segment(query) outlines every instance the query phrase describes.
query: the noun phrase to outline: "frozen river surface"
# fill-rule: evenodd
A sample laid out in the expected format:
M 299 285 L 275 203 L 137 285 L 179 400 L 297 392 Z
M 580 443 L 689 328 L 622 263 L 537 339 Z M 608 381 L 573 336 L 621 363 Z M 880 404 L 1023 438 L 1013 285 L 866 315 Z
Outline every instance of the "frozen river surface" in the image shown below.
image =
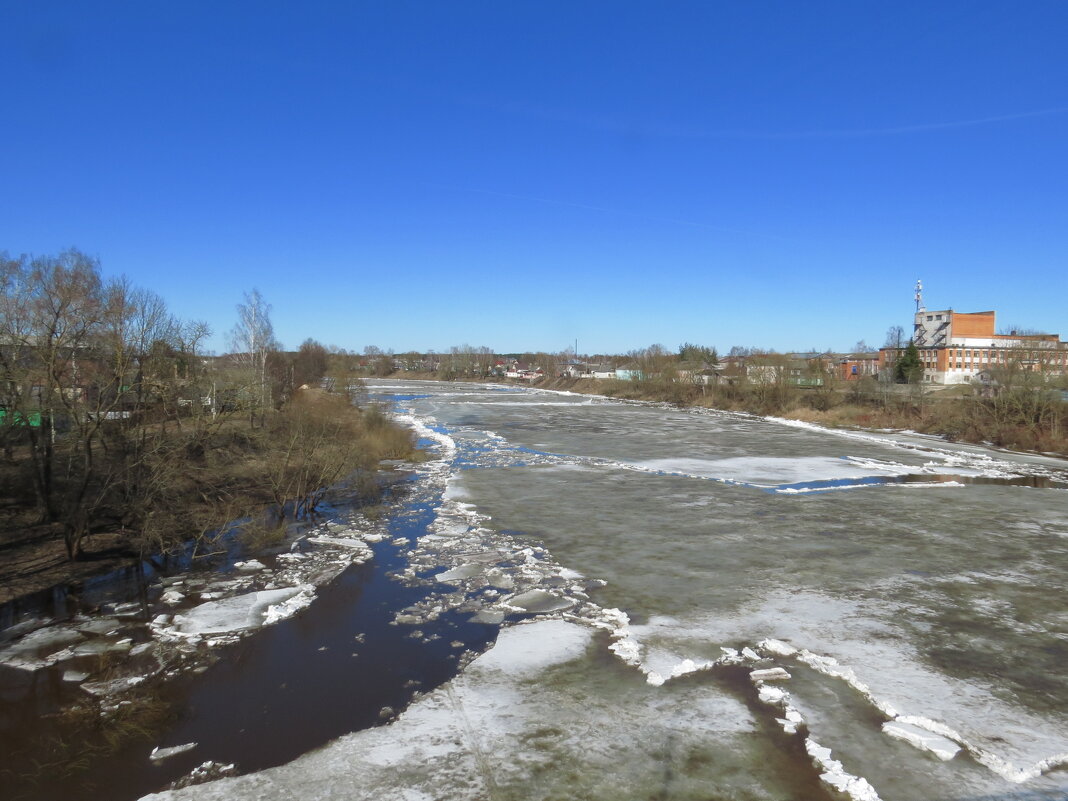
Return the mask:
M 616 402 L 582 396 L 479 386 L 381 381 L 371 391 L 394 398 L 403 417 L 431 442 L 442 458 L 425 466 L 420 480 L 439 489 L 435 520 L 409 553 L 404 579 L 434 587 L 428 599 L 396 616 L 398 625 L 417 627 L 448 610 L 461 610 L 477 621 L 505 623 L 496 645 L 444 686 L 418 699 L 391 724 L 350 734 L 284 766 L 151 798 L 242 799 L 887 799 L 1068 798 L 1068 489 L 1068 465 L 1058 460 L 1008 455 L 911 436 L 824 431 L 788 422 Z

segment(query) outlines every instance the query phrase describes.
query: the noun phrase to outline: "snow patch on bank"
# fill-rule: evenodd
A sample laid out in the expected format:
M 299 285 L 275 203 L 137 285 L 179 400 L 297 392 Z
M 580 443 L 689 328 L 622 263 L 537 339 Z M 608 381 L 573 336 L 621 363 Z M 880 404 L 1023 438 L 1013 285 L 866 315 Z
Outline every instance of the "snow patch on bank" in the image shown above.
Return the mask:
M 887 446 L 916 453 L 930 454 L 935 459 L 924 464 L 920 472 L 939 473 L 953 473 L 994 478 L 1015 478 L 1025 475 L 1036 475 L 1066 480 L 1065 471 L 1059 459 L 1052 459 L 1018 453 L 1016 461 L 1008 456 L 999 458 L 967 446 L 957 450 L 944 446 L 945 440 L 933 436 L 929 442 L 913 442 L 902 437 L 908 436 L 918 438 L 925 436 L 910 432 L 888 432 L 884 434 L 850 429 L 828 428 L 807 422 L 768 416 L 758 419 L 784 426 L 864 442 Z

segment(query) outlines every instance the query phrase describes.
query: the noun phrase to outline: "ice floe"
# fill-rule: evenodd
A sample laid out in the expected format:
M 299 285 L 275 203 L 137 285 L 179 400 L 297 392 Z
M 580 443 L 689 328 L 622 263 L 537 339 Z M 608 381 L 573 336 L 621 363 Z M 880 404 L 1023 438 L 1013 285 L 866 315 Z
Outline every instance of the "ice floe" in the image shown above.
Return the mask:
M 810 738 L 806 738 L 805 743 L 806 751 L 821 771 L 820 779 L 855 801 L 879 801 L 879 795 L 866 779 L 848 773 L 839 761 L 833 759 L 831 750 L 820 745 Z
M 74 655 L 71 646 L 86 639 L 83 633 L 73 628 L 62 626 L 52 626 L 38 629 L 27 634 L 0 649 L 0 663 L 11 667 L 33 671 L 53 665 Z
M 670 788 L 681 797 L 706 797 L 714 772 L 730 762 L 738 778 L 718 789 L 742 797 L 785 799 L 788 791 L 772 777 L 749 776 L 742 769 L 751 759 L 756 723 L 744 705 L 727 697 L 711 697 L 697 688 L 680 689 L 674 704 L 649 703 L 651 688 L 637 681 L 621 685 L 613 701 L 589 692 L 590 673 L 597 668 L 587 655 L 595 642 L 593 628 L 564 620 L 543 620 L 504 628 L 495 645 L 447 684 L 425 695 L 389 723 L 345 736 L 286 765 L 191 788 L 148 796 L 155 801 L 184 799 L 242 801 L 255 798 L 367 801 L 384 798 L 463 801 L 483 799 L 612 798 L 654 797 L 664 789 L 664 760 L 677 767 Z M 674 753 L 672 744 L 682 738 L 690 745 Z M 551 673 L 559 680 L 545 684 L 541 678 Z M 641 737 L 631 736 L 632 727 L 643 732 Z
M 160 762 L 172 757 L 192 750 L 198 746 L 196 742 L 167 747 L 156 747 L 152 749 L 149 758 L 154 762 Z
M 283 618 L 279 610 L 289 609 L 291 614 L 311 602 L 313 595 L 311 587 L 298 586 L 281 589 L 253 592 L 218 601 L 207 601 L 182 614 L 175 615 L 168 630 L 159 629 L 161 634 L 170 633 L 186 637 L 201 637 L 205 635 L 236 632 L 261 627 L 270 618 L 273 622 Z M 300 602 L 286 607 L 282 605 L 299 596 Z
M 922 750 L 928 751 L 941 760 L 946 761 L 954 758 L 960 752 L 960 746 L 952 739 L 906 722 L 901 718 L 883 723 L 882 729 L 887 735 L 904 741 Z

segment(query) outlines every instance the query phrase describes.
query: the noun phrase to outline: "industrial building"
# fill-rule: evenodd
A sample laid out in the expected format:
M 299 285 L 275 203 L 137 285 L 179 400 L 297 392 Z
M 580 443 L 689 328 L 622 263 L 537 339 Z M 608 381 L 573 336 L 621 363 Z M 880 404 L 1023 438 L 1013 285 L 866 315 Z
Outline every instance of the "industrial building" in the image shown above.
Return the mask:
M 1057 334 L 996 333 L 995 311 L 960 313 L 950 309 L 935 311 L 924 309 L 922 302 L 922 286 L 918 281 L 916 291 L 917 308 L 912 339 L 917 348 L 924 367 L 923 382 L 938 384 L 955 384 L 970 383 L 982 374 L 1005 369 L 1023 370 L 1058 375 L 1068 374 L 1068 342 L 1062 342 Z M 880 352 L 880 370 L 890 369 L 904 350 L 899 348 L 883 348 Z

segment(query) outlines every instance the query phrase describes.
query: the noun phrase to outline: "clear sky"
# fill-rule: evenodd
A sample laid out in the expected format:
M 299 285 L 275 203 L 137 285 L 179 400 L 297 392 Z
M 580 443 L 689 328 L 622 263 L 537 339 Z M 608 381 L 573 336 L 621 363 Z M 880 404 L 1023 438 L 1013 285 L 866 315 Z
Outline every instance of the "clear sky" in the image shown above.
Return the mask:
M 859 339 L 881 346 L 889 325 L 911 326 L 913 283 L 924 279 L 927 307 L 998 311 L 998 322 L 1068 334 L 1068 2 L 629 2 L 625 0 L 241 2 L 32 2 L 0 0 L 0 251 L 42 255 L 73 246 L 99 258 L 105 271 L 159 292 L 178 316 L 207 320 L 216 332 L 211 346 L 223 352 L 243 292 L 256 286 L 272 306 L 276 335 L 290 349 L 307 337 L 349 348 L 437 349 L 468 343 L 502 351 L 561 350 L 578 340 L 579 352 L 622 352 L 654 343 L 848 350 Z

